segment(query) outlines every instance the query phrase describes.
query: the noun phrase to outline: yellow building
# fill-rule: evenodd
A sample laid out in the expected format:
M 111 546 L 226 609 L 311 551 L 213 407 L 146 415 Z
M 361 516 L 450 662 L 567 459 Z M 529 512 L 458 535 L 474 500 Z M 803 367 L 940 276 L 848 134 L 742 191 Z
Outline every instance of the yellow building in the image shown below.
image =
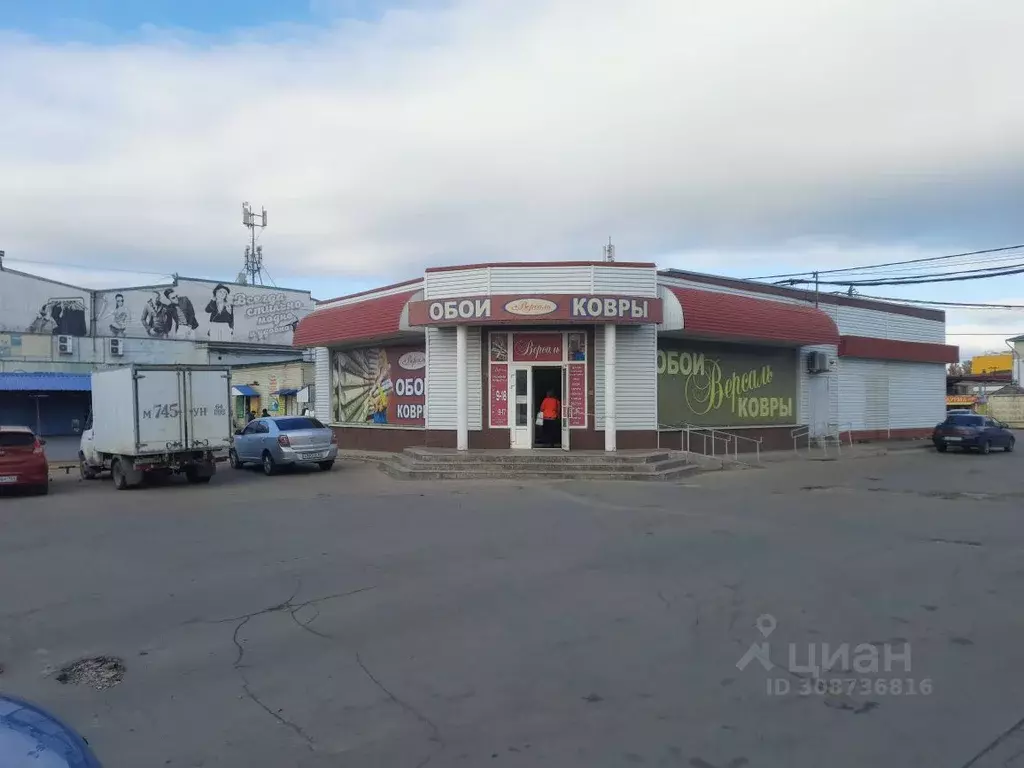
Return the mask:
M 976 356 L 972 358 L 971 365 L 971 374 L 977 374 L 1003 372 L 1008 372 L 1012 370 L 1012 354 L 1008 351 L 1004 354 L 989 354 Z
M 272 416 L 301 414 L 306 405 L 312 403 L 311 388 L 314 379 L 313 364 L 297 360 L 280 363 L 240 365 L 232 367 L 231 384 L 234 403 L 233 414 L 237 423 L 244 424 L 248 411 L 254 411 L 258 416 L 264 408 Z

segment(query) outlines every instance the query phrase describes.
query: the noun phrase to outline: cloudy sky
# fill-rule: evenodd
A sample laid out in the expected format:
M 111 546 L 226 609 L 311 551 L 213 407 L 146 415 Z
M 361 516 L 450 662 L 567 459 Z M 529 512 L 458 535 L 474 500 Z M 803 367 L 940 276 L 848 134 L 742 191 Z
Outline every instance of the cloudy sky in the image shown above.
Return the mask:
M 660 265 L 746 276 L 864 264 L 1024 243 L 1024 104 L 1019 83 L 1024 67 L 1024 4 L 1018 0 L 775 0 L 412 0 L 391 4 L 370 0 L 14 0 L 0 5 L 0 242 L 9 266 L 81 283 L 124 284 L 166 273 L 230 279 L 239 271 L 246 238 L 239 207 L 244 199 L 270 212 L 261 241 L 273 281 L 324 297 L 418 275 L 425 265 L 509 259 L 597 258 L 610 234 L 620 259 L 656 260 Z M 878 296 L 1024 304 L 1024 275 L 995 280 L 871 290 Z M 966 353 L 1003 346 L 1002 337 L 1024 332 L 1023 311 L 951 311 L 949 324 Z

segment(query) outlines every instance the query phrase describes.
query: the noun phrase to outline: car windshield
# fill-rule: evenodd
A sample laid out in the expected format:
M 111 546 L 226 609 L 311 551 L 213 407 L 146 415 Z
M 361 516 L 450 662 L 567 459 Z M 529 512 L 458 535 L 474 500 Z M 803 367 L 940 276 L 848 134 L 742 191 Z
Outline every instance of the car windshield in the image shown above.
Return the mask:
M 945 422 L 946 425 L 957 426 L 979 427 L 983 425 L 984 420 L 982 416 L 962 414 L 962 415 L 957 414 L 948 416 Z
M 15 431 L 4 431 L 0 433 L 0 447 L 19 447 L 32 446 L 35 442 L 35 438 L 33 434 L 29 432 Z
M 324 425 L 316 419 L 305 417 L 296 417 L 294 418 L 284 418 L 275 420 L 276 425 L 280 431 L 291 431 L 317 429 L 325 429 Z

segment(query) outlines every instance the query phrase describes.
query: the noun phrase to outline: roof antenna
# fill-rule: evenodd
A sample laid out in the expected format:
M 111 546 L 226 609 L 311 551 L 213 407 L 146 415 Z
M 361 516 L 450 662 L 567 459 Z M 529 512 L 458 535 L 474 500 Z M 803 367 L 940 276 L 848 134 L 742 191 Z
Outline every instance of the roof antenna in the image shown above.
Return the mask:
M 614 262 L 615 248 L 612 242 L 612 239 L 609 235 L 608 244 L 603 247 L 603 260 L 606 262 Z

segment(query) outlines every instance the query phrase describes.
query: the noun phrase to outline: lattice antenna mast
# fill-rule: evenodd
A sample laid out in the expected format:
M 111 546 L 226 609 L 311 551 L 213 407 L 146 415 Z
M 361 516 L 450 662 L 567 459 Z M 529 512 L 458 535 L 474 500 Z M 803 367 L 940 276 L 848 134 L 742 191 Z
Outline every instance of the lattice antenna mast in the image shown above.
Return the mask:
M 242 206 L 243 216 L 243 225 L 250 230 L 250 244 L 246 246 L 243 273 L 247 275 L 249 284 L 263 284 L 263 259 L 262 246 L 256 246 L 257 234 L 257 228 L 261 232 L 267 225 L 267 212 L 265 208 L 261 208 L 261 214 L 257 217 L 248 202 L 243 202 Z

